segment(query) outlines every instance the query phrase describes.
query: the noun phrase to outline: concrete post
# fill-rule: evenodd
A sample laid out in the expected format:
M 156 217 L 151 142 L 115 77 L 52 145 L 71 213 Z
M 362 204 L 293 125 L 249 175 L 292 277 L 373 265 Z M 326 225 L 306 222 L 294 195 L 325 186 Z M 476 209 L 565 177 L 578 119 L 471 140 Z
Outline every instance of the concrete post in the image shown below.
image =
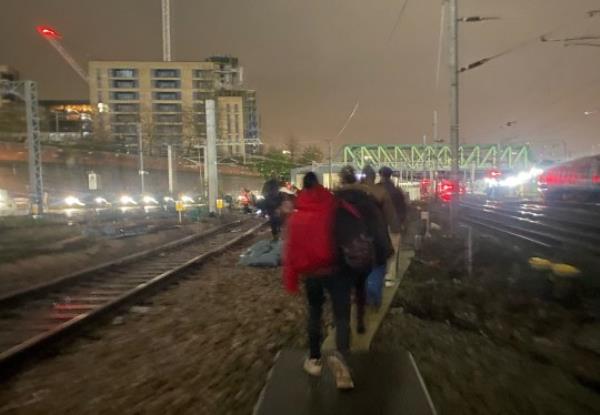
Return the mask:
M 215 100 L 205 100 L 206 116 L 207 140 L 207 153 L 206 162 L 208 169 L 208 191 L 209 211 L 212 215 L 216 213 L 216 202 L 218 190 L 217 154 L 216 147 L 216 125 Z
M 450 203 L 450 216 L 451 232 L 453 235 L 456 230 L 458 196 L 459 192 L 459 93 L 459 73 L 458 50 L 458 0 L 449 0 L 449 59 L 450 81 L 450 139 L 451 161 L 451 178 L 453 185 L 452 199 Z
M 139 170 L 141 190 L 141 194 L 145 194 L 145 188 L 144 177 L 145 173 L 144 169 L 143 150 L 143 144 L 141 124 L 138 123 L 137 126 L 138 143 L 139 161 Z
M 169 193 L 172 197 L 173 193 L 173 167 L 172 150 L 172 146 L 171 144 L 167 145 L 168 171 L 168 187 Z

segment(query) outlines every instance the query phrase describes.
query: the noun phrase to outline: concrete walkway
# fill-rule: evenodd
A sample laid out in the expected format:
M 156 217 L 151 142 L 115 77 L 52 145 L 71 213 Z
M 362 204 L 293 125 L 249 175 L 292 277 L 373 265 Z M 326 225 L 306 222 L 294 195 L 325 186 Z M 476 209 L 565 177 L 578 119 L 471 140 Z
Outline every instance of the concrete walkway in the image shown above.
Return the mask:
M 363 352 L 369 350 L 373 339 L 391 305 L 405 273 L 409 266 L 414 254 L 413 250 L 400 250 L 399 255 L 397 279 L 394 285 L 390 287 L 385 287 L 384 290 L 381 307 L 376 311 L 367 306 L 365 317 L 366 333 L 360 335 L 356 331 L 356 315 L 355 306 L 352 307 L 351 333 L 351 351 L 356 352 Z M 332 351 L 335 347 L 335 329 L 330 329 L 328 335 L 323 344 L 322 351 Z

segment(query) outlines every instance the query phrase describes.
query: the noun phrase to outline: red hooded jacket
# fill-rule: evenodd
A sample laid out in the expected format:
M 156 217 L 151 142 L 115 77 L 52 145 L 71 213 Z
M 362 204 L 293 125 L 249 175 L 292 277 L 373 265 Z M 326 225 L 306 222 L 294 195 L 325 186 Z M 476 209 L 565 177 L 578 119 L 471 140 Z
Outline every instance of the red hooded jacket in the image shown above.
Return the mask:
M 300 192 L 296 201 L 296 211 L 291 215 L 287 227 L 287 236 L 284 251 L 284 286 L 289 293 L 296 293 L 299 289 L 299 275 L 304 274 L 324 274 L 335 266 L 335 252 L 333 244 L 333 233 L 334 215 L 336 204 L 334 196 L 322 186 L 318 186 L 310 189 L 305 189 Z

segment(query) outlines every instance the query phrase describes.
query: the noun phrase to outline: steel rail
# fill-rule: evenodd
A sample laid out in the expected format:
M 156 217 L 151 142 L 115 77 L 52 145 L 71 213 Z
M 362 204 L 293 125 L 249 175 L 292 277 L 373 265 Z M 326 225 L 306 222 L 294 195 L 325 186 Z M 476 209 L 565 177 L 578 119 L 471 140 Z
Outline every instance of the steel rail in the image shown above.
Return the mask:
M 13 346 L 0 348 L 0 369 L 8 375 L 30 358 L 39 356 L 52 343 L 69 336 L 126 304 L 134 303 L 140 299 L 149 295 L 172 281 L 192 266 L 198 265 L 249 237 L 265 224 L 247 221 L 234 223 L 245 228 L 254 225 L 232 239 L 230 232 L 225 232 L 232 224 L 226 225 L 202 234 L 189 237 L 165 245 L 158 249 L 153 249 L 85 271 L 86 273 L 100 275 L 102 270 L 109 271 L 103 278 L 76 280 L 73 275 L 61 279 L 61 287 L 49 292 L 41 305 L 27 302 L 23 307 L 12 310 L 12 315 L 3 315 L 5 326 L 15 327 L 14 337 L 2 340 Z M 205 248 L 189 245 L 200 238 L 215 235 Z M 113 269 L 115 264 L 119 264 L 122 268 L 126 266 L 131 269 Z M 162 254 L 145 260 L 140 260 L 160 252 Z M 55 302 L 55 298 L 62 298 L 60 303 Z M 55 325 L 43 326 L 57 321 Z M 174 249 L 185 245 L 184 249 Z M 33 330 L 33 335 L 26 334 Z
M 577 254 L 578 256 L 600 257 L 600 232 L 595 230 L 600 228 L 600 216 L 595 212 L 585 212 L 585 214 L 562 216 L 551 207 L 531 204 L 535 209 L 525 209 L 521 206 L 509 207 L 498 205 L 481 204 L 461 202 L 461 222 L 490 231 L 497 234 L 513 237 L 551 251 L 553 255 Z M 541 208 L 547 212 L 540 213 Z
M 85 278 L 114 266 L 120 266 L 129 264 L 165 250 L 169 250 L 211 236 L 216 233 L 241 224 L 239 220 L 219 226 L 202 233 L 190 235 L 157 247 L 152 248 L 110 261 L 106 262 L 68 274 L 48 282 L 41 283 L 35 286 L 13 291 L 0 296 L 0 309 L 4 308 L 8 306 L 13 306 L 22 301 L 26 300 L 30 300 L 46 293 L 51 290 L 58 289 L 66 284 L 70 284 L 80 279 Z
M 498 212 L 484 208 L 480 211 L 476 211 L 474 217 L 496 223 L 500 225 L 548 239 L 553 240 L 560 244 L 568 244 L 596 252 L 600 253 L 600 237 L 596 234 L 581 230 L 573 229 L 555 224 L 544 222 L 540 220 L 535 220 Z M 521 226 L 501 221 L 501 219 L 506 219 L 513 222 L 521 222 Z M 522 226 L 524 225 L 530 225 L 530 227 Z

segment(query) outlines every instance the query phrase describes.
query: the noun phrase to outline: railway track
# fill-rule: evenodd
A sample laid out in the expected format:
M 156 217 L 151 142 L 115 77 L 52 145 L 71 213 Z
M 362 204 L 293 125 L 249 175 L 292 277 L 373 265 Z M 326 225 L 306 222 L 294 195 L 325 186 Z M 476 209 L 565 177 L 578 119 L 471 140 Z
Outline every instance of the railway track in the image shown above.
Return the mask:
M 61 339 L 123 305 L 132 303 L 164 286 L 192 266 L 199 264 L 250 236 L 264 224 L 253 220 L 247 220 L 227 224 L 199 235 L 193 235 L 162 246 L 63 277 L 50 283 L 13 293 L 0 298 L 0 370 L 7 371 L 16 367 L 28 358 L 36 356 L 52 342 Z
M 596 209 L 572 206 L 568 207 L 561 206 L 557 207 L 534 203 L 510 203 L 488 202 L 481 203 L 467 202 L 460 202 L 460 217 L 462 222 L 467 225 L 474 226 L 483 231 L 515 239 L 533 246 L 538 250 L 548 252 L 551 256 L 564 260 L 585 261 L 600 257 L 600 212 Z

